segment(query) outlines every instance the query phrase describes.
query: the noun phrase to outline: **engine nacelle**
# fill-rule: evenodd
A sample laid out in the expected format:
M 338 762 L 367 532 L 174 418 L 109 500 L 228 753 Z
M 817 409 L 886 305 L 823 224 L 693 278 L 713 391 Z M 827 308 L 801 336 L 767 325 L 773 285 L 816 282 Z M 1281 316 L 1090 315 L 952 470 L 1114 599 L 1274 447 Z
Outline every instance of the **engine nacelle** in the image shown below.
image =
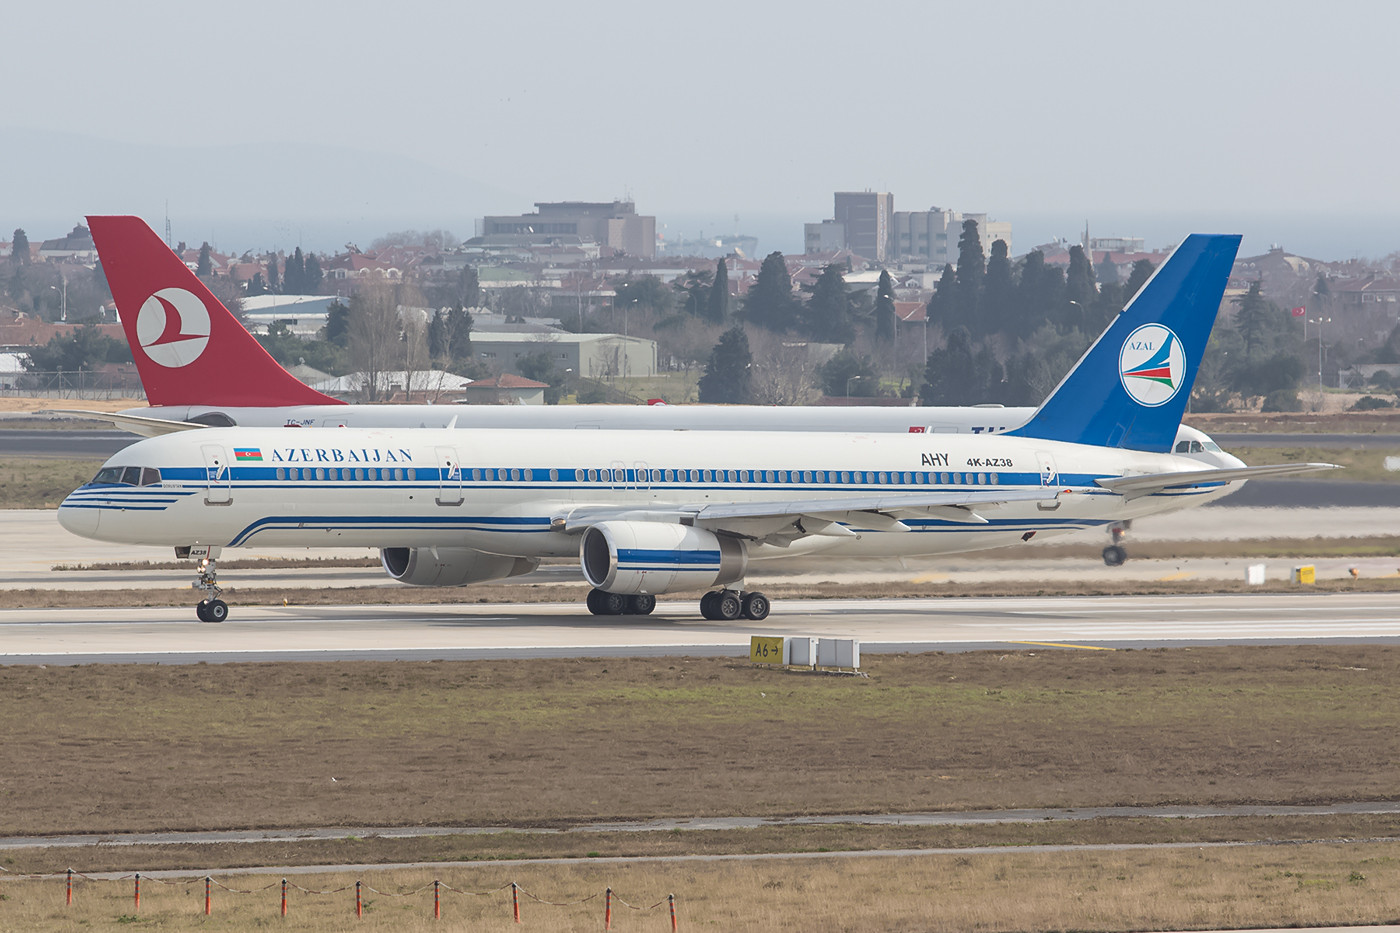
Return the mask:
M 494 555 L 468 548 L 448 547 L 431 547 L 409 548 L 381 548 L 381 563 L 390 577 L 401 583 L 422 586 L 458 586 L 510 577 L 531 572 L 538 566 L 538 559 Z
M 747 551 L 743 542 L 689 526 L 657 522 L 608 521 L 591 526 L 584 532 L 580 546 L 580 558 L 584 576 L 592 586 L 611 593 L 630 594 L 660 594 L 677 590 L 696 589 L 733 582 L 742 578 L 747 567 Z

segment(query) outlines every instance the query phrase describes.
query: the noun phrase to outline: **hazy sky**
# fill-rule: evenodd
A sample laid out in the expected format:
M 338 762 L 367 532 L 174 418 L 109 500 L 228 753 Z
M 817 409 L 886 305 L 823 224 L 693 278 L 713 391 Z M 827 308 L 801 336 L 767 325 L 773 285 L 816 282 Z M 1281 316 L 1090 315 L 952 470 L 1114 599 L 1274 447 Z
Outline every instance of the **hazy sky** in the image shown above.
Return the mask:
M 894 191 L 896 208 L 985 210 L 1024 229 L 1052 216 L 1069 236 L 1088 218 L 1100 233 L 1129 234 L 1137 216 L 1164 215 L 1228 226 L 1233 215 L 1371 219 L 1374 237 L 1399 218 L 1396 36 L 1400 34 L 1400 3 L 1290 2 L 847 2 L 666 4 L 660 2 L 394 3 L 119 3 L 67 0 L 9 5 L 0 18 L 0 63 L 7 87 L 0 115 L 0 158 L 26 175 L 0 168 L 0 230 L 98 211 L 130 211 L 158 221 L 168 198 L 172 216 L 233 223 L 263 218 L 289 236 L 332 220 L 356 236 L 357 224 L 404 222 L 471 235 L 471 219 L 488 212 L 525 212 L 537 200 L 634 198 L 640 210 L 689 233 L 705 222 L 712 232 L 798 221 L 829 217 L 833 190 Z M 1400 248 L 1400 221 L 1393 242 L 1375 243 L 1374 254 Z

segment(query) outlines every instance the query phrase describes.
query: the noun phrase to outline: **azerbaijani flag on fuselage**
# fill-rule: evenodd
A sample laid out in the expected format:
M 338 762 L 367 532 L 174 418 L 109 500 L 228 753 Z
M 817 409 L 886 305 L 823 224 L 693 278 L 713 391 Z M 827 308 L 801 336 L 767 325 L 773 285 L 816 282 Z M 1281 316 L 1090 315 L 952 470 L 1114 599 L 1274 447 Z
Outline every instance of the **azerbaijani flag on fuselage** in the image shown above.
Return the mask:
M 258 461 L 262 461 L 262 457 L 260 448 L 234 448 L 235 462 Z

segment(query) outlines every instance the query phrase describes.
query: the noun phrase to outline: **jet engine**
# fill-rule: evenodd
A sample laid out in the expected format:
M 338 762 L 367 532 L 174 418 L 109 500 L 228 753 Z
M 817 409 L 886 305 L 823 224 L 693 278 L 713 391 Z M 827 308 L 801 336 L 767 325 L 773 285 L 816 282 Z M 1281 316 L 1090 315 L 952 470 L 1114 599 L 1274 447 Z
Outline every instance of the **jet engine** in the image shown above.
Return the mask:
M 584 532 L 580 546 L 580 559 L 585 579 L 596 588 L 610 593 L 629 594 L 660 594 L 676 590 L 695 589 L 733 582 L 743 577 L 747 566 L 747 552 L 743 541 L 688 526 L 658 522 L 608 521 L 591 526 Z
M 422 547 L 414 548 L 395 547 L 381 549 L 381 561 L 385 570 L 391 578 L 402 583 L 421 586 L 458 586 L 510 577 L 531 572 L 538 566 L 538 559 L 495 555 L 467 548 L 453 547 Z

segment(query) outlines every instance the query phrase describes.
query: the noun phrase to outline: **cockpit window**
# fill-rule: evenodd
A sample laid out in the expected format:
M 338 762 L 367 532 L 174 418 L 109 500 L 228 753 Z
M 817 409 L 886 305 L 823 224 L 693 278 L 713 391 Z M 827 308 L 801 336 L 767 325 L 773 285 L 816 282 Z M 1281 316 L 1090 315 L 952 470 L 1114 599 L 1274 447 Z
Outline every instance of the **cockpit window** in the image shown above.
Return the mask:
M 91 482 L 95 484 L 116 484 L 136 486 L 154 485 L 161 482 L 161 475 L 159 469 L 131 466 L 127 467 L 103 467 Z

